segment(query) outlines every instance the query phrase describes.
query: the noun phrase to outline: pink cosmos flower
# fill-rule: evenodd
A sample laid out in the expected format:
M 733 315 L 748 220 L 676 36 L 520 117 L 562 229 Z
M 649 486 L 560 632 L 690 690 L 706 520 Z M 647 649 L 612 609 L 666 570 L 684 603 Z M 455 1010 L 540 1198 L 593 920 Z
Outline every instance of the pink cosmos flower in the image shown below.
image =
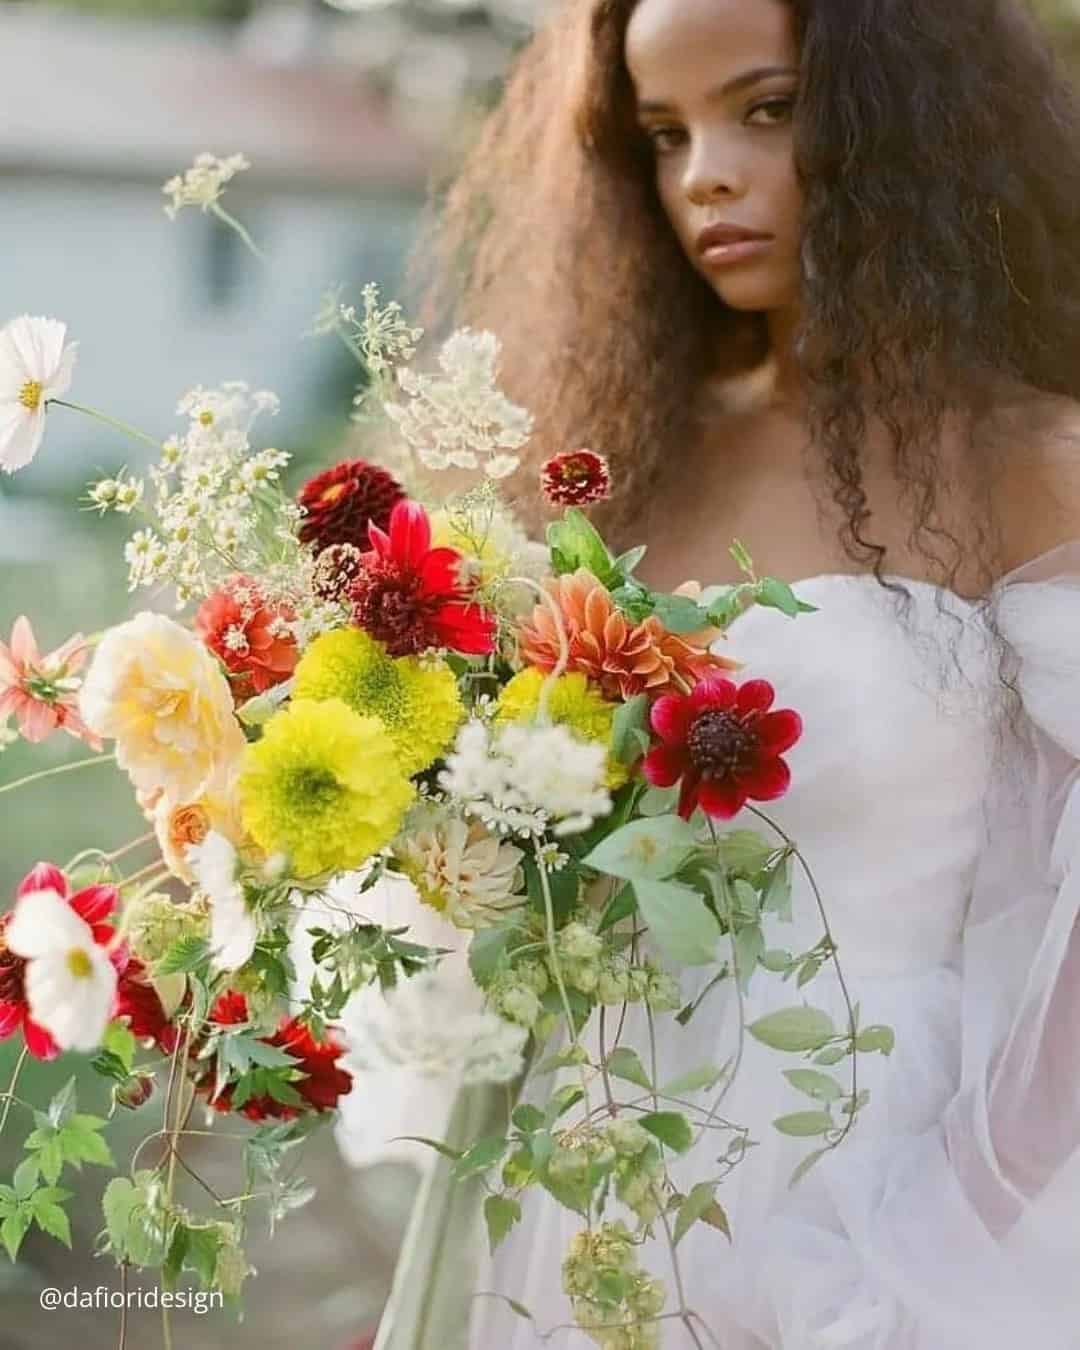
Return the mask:
M 84 664 L 88 653 L 88 643 L 82 634 L 76 634 L 54 651 L 44 656 L 40 655 L 30 621 L 21 615 L 14 624 L 10 647 L 0 642 L 0 722 L 14 714 L 21 735 L 29 742 L 40 742 L 60 728 L 100 752 L 103 743 L 83 722 L 77 707 L 79 680 L 74 677 Z

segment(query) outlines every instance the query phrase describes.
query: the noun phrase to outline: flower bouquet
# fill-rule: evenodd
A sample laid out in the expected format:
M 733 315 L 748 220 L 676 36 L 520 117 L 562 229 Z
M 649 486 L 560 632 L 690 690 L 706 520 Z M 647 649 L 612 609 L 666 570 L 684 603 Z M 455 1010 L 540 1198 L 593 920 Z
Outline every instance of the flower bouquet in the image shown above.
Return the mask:
M 0 1036 L 25 1040 L 0 1120 L 24 1130 L 23 1159 L 0 1193 L 0 1238 L 13 1260 L 31 1224 L 70 1244 L 64 1180 L 86 1163 L 115 1171 L 104 1190 L 102 1247 L 119 1265 L 155 1271 L 167 1288 L 186 1276 L 240 1306 L 250 1225 L 278 1222 L 311 1194 L 285 1159 L 333 1115 L 358 1073 L 339 1026 L 357 998 L 378 999 L 397 1061 L 440 1072 L 406 1024 L 461 1019 L 451 1069 L 463 1089 L 496 1085 L 496 1106 L 473 1136 L 422 1140 L 439 1152 L 447 1181 L 477 1197 L 493 1249 L 520 1220 L 522 1194 L 534 1188 L 580 1216 L 581 1232 L 559 1260 L 578 1325 L 603 1347 L 656 1345 L 663 1319 L 702 1320 L 636 1260 L 644 1234 L 676 1242 L 696 1222 L 729 1229 L 716 1168 L 680 1190 L 667 1165 L 706 1135 L 731 1134 L 725 1166 L 743 1162 L 746 1138 L 717 1116 L 740 1056 L 669 1080 L 621 1037 L 628 1008 L 686 1025 L 714 986 L 774 978 L 803 987 L 838 954 L 822 907 L 820 942 L 794 953 L 769 941 L 766 929 L 791 917 L 791 871 L 807 861 L 757 805 L 782 796 L 791 777 L 783 755 L 805 733 L 797 711 L 775 707 L 772 685 L 725 653 L 725 631 L 748 605 L 812 610 L 733 545 L 740 583 L 659 594 L 636 577 L 643 547 L 615 556 L 583 510 L 609 493 L 609 465 L 592 449 L 563 450 L 543 463 L 538 487 L 561 511 L 542 546 L 529 541 L 500 496 L 500 483 L 522 469 L 532 418 L 498 391 L 496 337 L 461 329 L 439 348 L 436 371 L 414 368 L 419 332 L 367 286 L 360 312 L 330 296 L 315 328 L 338 336 L 364 365 L 356 421 L 382 417 L 384 464 L 350 458 L 286 493 L 287 452 L 259 445 L 258 420 L 277 411 L 275 397 L 238 383 L 189 391 L 178 403 L 181 430 L 163 440 L 105 418 L 155 450 L 145 475 L 122 470 L 89 486 L 86 507 L 140 518 L 126 546 L 131 588 L 173 593 L 175 615 L 148 608 L 91 639 L 77 635 L 44 656 L 25 617 L 0 649 L 0 716 L 31 742 L 61 730 L 88 743 L 95 755 L 0 786 L 37 792 L 50 773 L 112 764 L 128 775 L 148 828 L 132 842 L 30 867 L 0 923 Z M 845 1139 L 866 1099 L 854 1075 L 859 1053 L 891 1050 L 888 1027 L 860 1027 L 856 1007 L 841 1026 L 793 994 L 791 1004 L 748 1025 L 745 1034 L 805 1063 L 785 1071 L 810 1106 L 775 1121 L 778 1130 L 817 1140 L 798 1173 Z M 66 399 L 76 356 L 62 323 L 23 316 L 0 330 L 0 464 L 10 472 L 34 458 L 51 405 L 104 416 Z M 24 1101 L 17 1080 L 26 1057 L 87 1056 L 102 1085 L 92 1109 L 75 1099 L 74 1077 L 50 1103 Z M 184 1152 L 197 1108 L 209 1130 L 226 1115 L 247 1123 L 220 1138 L 242 1156 L 234 1195 L 213 1190 Z M 171 212 L 196 203 L 246 234 L 217 201 L 239 161 L 207 158 L 170 186 Z M 119 1168 L 105 1138 L 116 1110 L 144 1106 L 151 1130 Z M 449 498 L 434 476 L 451 467 L 477 481 Z M 389 923 L 373 916 L 377 894 L 410 895 Z M 679 978 L 691 966 L 709 975 L 697 998 L 685 1000 Z M 461 955 L 450 1000 L 438 972 Z M 369 1071 L 365 1091 L 379 1114 L 379 1074 Z M 762 828 L 729 828 L 744 808 Z M 297 979 L 297 945 L 305 946 L 308 978 Z M 848 1060 L 846 1082 L 825 1070 Z

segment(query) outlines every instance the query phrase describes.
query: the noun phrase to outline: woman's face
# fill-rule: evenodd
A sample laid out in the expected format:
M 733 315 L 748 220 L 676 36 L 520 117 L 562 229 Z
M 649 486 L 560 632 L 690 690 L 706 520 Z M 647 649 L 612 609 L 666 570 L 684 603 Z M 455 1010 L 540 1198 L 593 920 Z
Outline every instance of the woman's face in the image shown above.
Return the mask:
M 791 8 L 781 0 L 640 0 L 627 29 L 625 56 L 636 94 L 638 121 L 654 148 L 659 197 L 687 257 L 725 303 L 742 311 L 772 311 L 791 307 L 799 295 L 801 198 L 794 168 L 792 114 L 798 83 L 798 54 Z M 765 237 L 739 242 L 739 230 Z

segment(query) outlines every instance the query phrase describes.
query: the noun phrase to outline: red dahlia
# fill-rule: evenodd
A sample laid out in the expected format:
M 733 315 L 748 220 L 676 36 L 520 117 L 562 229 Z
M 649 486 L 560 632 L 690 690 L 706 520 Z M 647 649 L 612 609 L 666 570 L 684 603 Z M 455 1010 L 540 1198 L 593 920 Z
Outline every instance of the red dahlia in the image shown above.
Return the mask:
M 431 524 L 422 506 L 408 499 L 393 507 L 387 533 L 374 524 L 369 527 L 371 550 L 362 555 L 357 576 L 350 589 L 354 622 L 385 645 L 391 656 L 413 655 L 432 647 L 447 648 L 464 654 L 489 654 L 494 647 L 495 621 L 491 614 L 473 601 L 460 581 L 462 556 L 451 548 L 431 548 Z
M 543 464 L 541 470 L 541 485 L 545 495 L 553 504 L 564 506 L 582 506 L 607 498 L 610 491 L 610 474 L 606 458 L 587 449 L 581 449 L 555 455 Z
M 4 935 L 14 909 L 0 916 L 0 1041 L 22 1029 L 26 1046 L 31 1055 L 41 1060 L 52 1060 L 61 1050 L 50 1033 L 31 1019 L 25 989 L 26 959 L 13 953 L 7 946 Z M 104 922 L 116 906 L 118 895 L 115 886 L 93 885 L 71 895 L 68 881 L 63 872 L 53 864 L 39 862 L 17 887 L 16 900 L 31 892 L 52 891 L 67 903 L 91 928 L 98 945 L 109 946 L 115 934 L 114 927 Z M 110 959 L 121 975 L 128 961 L 127 946 L 122 943 L 110 951 Z
M 176 1046 L 179 1033 L 177 1025 L 168 1019 L 158 994 L 143 963 L 132 956 L 119 978 L 114 1013 L 115 1018 L 126 1018 L 130 1031 L 139 1040 L 152 1040 L 161 1051 L 170 1055 Z
M 222 662 L 228 671 L 235 701 L 240 703 L 288 679 L 298 660 L 296 641 L 288 625 L 296 617 L 290 607 L 280 603 L 268 602 L 256 581 L 241 573 L 228 578 L 221 588 L 206 599 L 195 615 L 194 628 L 200 639 Z
M 707 815 L 725 820 L 735 816 L 749 799 L 767 801 L 782 796 L 790 784 L 790 768 L 780 756 L 797 742 L 802 732 L 802 719 L 793 709 L 770 711 L 776 693 L 766 680 L 751 680 L 739 686 L 724 678 L 712 676 L 700 681 L 689 695 L 669 694 L 658 699 L 651 709 L 651 725 L 661 742 L 646 755 L 642 769 L 648 782 L 666 788 L 682 780 L 678 812 L 685 820 L 699 804 Z
M 283 1017 L 273 1035 L 259 1038 L 264 1043 L 280 1049 L 290 1056 L 304 1076 L 290 1083 L 309 1108 L 318 1112 L 335 1109 L 339 1098 L 352 1090 L 352 1076 L 336 1064 L 346 1047 L 329 1031 L 323 1041 L 316 1041 L 307 1027 L 297 1019 Z M 248 1098 L 237 1110 L 249 1119 L 259 1121 L 270 1118 L 291 1119 L 301 1114 L 302 1107 L 279 1102 L 267 1093 Z M 242 993 L 230 991 L 218 997 L 212 1009 L 209 1019 L 222 1025 L 237 1025 L 249 1020 L 246 999 Z M 232 1087 L 227 1087 L 211 1102 L 217 1111 L 226 1112 L 232 1110 Z M 207 1091 L 212 1090 L 213 1076 L 211 1072 L 198 1086 Z
M 373 523 L 380 529 L 386 529 L 392 509 L 405 495 L 403 488 L 387 471 L 362 459 L 343 462 L 309 480 L 299 492 L 298 503 L 306 512 L 300 531 L 301 542 L 315 546 L 316 553 L 335 544 L 351 544 L 363 549 L 368 543 L 368 525 Z

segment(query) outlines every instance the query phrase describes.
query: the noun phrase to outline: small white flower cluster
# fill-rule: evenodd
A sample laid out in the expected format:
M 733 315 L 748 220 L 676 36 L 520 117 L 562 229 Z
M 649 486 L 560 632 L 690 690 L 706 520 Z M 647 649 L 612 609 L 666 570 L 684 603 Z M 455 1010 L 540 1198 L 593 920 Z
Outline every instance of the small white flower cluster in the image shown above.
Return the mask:
M 590 827 L 596 818 L 609 814 L 613 804 L 605 783 L 607 750 L 601 743 L 580 741 L 564 725 L 510 724 L 492 731 L 486 722 L 473 718 L 460 729 L 454 749 L 439 780 L 444 791 L 461 803 L 463 809 L 499 832 L 539 837 L 550 831 L 558 836 L 580 832 Z
M 194 163 L 181 175 L 174 176 L 163 185 L 162 192 L 173 199 L 163 208 L 170 219 L 175 219 L 179 211 L 186 206 L 197 206 L 206 211 L 221 197 L 225 186 L 236 174 L 250 168 L 250 162 L 240 153 L 222 159 L 206 151 L 196 156 Z
M 500 344 L 494 334 L 463 328 L 454 332 L 441 347 L 438 360 L 442 375 L 424 375 L 404 366 L 397 371 L 398 384 L 410 400 L 406 403 L 384 400 L 384 408 L 424 467 L 437 471 L 454 467 L 469 470 L 481 468 L 489 479 L 503 479 L 518 467 L 521 457 L 510 452 L 522 448 L 533 430 L 532 414 L 507 399 L 494 384 Z
M 151 517 L 150 526 L 137 530 L 124 549 L 129 568 L 129 590 L 166 583 L 176 586 L 178 607 L 209 593 L 231 572 L 250 571 L 262 575 L 277 562 L 300 554 L 295 536 L 298 508 L 282 497 L 278 482 L 291 456 L 273 447 L 253 452 L 249 439 L 254 422 L 262 413 L 276 414 L 280 404 L 270 391 L 251 391 L 243 381 L 232 381 L 216 389 L 194 388 L 184 395 L 177 405 L 177 415 L 188 418 L 187 430 L 164 441 L 158 464 L 148 471 L 153 500 L 148 502 L 146 482 L 126 474 L 102 480 L 90 486 L 88 501 L 93 509 L 129 514 L 137 510 Z

